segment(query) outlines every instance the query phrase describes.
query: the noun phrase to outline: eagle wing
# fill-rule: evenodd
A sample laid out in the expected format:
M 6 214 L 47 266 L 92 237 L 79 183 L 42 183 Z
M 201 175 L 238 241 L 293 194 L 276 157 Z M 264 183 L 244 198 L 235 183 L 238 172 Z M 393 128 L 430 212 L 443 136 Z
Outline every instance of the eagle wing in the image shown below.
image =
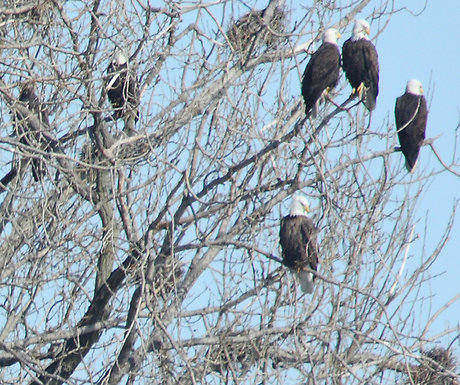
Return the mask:
M 353 71 L 354 66 L 353 64 L 354 60 L 354 56 L 355 56 L 351 39 L 347 39 L 343 45 L 342 50 L 342 67 L 345 73 L 346 77 L 349 81 L 353 88 L 358 87 L 353 84 L 355 83 L 354 69 Z
M 307 261 L 304 261 L 309 264 L 310 268 L 316 271 L 318 263 L 318 252 L 317 237 L 316 237 L 318 230 L 311 220 L 305 217 L 301 225 L 301 232 L 303 241 L 305 245 L 306 257 Z
M 366 69 L 368 81 L 369 82 L 368 87 L 371 87 L 373 90 L 373 95 L 376 97 L 378 93 L 379 71 L 378 56 L 376 49 L 372 42 L 366 40 L 362 52 L 363 50 L 364 61 Z
M 397 98 L 395 108 L 395 116 L 396 126 L 398 131 L 403 130 L 408 127 L 411 123 L 415 121 L 418 111 L 420 107 L 420 99 L 417 100 L 414 96 L 411 102 L 407 94 L 406 94 Z

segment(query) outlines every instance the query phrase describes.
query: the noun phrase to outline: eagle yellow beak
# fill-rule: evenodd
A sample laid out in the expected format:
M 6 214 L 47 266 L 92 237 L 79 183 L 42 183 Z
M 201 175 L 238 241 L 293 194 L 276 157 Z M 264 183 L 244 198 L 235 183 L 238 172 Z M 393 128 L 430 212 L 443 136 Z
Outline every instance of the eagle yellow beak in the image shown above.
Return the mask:
M 310 208 L 308 204 L 304 206 L 305 211 L 306 213 L 310 212 Z
M 420 86 L 420 91 L 422 95 L 424 92 L 423 88 L 424 87 Z
M 341 38 L 341 35 L 339 31 L 336 32 L 336 37 L 337 39 Z
M 370 28 L 366 27 L 365 31 L 368 36 L 370 35 Z

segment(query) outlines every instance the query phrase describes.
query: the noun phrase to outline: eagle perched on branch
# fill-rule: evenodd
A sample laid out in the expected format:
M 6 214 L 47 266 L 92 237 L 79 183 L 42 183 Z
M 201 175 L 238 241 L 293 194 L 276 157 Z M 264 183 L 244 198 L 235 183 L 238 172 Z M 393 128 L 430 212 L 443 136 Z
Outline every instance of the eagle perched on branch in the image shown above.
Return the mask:
M 425 138 L 425 134 L 428 114 L 426 99 L 423 95 L 423 88 L 421 82 L 416 79 L 412 79 L 407 82 L 405 94 L 397 98 L 395 106 L 395 117 L 398 136 L 402 151 L 406 161 L 406 169 L 412 173 L 415 167 L 421 146 Z
M 340 66 L 340 52 L 337 44 L 337 40 L 340 36 L 339 32 L 333 28 L 325 30 L 323 37 L 323 43 L 312 56 L 306 67 L 303 75 L 301 92 L 304 99 L 305 105 L 306 117 L 311 116 L 316 117 L 318 109 L 318 105 L 321 99 L 328 95 L 329 91 L 335 87 L 338 83 Z
M 311 219 L 306 216 L 310 209 L 308 200 L 304 195 L 296 194 L 293 198 L 289 215 L 282 218 L 279 233 L 283 259 L 283 264 L 296 274 L 300 281 L 302 291 L 305 293 L 313 293 L 313 284 L 315 276 L 307 268 L 317 271 L 318 259 L 318 248 L 316 235 L 318 230 Z
M 33 84 L 30 82 L 26 82 L 21 85 L 18 99 L 34 116 L 44 127 L 37 127 L 32 121 L 32 116 L 24 114 L 18 111 L 14 113 L 17 126 L 17 133 L 20 143 L 31 147 L 38 148 L 47 151 L 50 147 L 43 133 L 49 126 L 49 119 L 47 110 L 36 94 Z M 45 174 L 46 169 L 42 160 L 36 157 L 32 158 L 32 174 L 35 182 L 39 181 Z
M 107 69 L 108 79 L 107 88 L 106 86 L 108 98 L 114 109 L 113 118 L 116 120 L 128 117 L 132 115 L 137 123 L 139 116 L 139 97 L 140 99 L 138 81 L 135 75 L 132 73 L 127 56 L 117 51 Z
M 348 80 L 353 89 L 352 95 L 357 94 L 369 111 L 371 111 L 375 108 L 377 96 L 379 91 L 378 87 L 379 79 L 379 70 L 378 55 L 375 46 L 369 39 L 370 31 L 370 25 L 366 20 L 360 19 L 355 22 L 352 37 L 345 42 L 342 49 L 342 66 Z

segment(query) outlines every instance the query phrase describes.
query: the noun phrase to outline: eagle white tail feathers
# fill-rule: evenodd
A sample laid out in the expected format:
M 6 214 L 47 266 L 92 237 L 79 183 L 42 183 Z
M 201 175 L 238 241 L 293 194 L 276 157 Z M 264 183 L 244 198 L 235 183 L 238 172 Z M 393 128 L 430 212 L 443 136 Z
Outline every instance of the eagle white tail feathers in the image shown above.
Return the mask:
M 372 94 L 369 89 L 366 89 L 365 92 L 364 99 L 364 103 L 368 111 L 372 111 L 375 109 L 376 101 L 375 97 Z
M 319 98 L 314 104 L 309 115 L 310 116 L 313 118 L 316 118 L 318 114 L 319 108 Z
M 314 288 L 313 281 L 313 275 L 311 272 L 303 271 L 298 271 L 300 272 L 296 272 L 296 274 L 300 282 L 301 288 L 304 293 L 310 294 L 312 293 Z
M 407 160 L 406 159 L 405 164 L 406 170 L 410 173 L 414 173 L 415 171 L 415 170 L 417 163 L 418 159 L 417 159 L 412 168 Z
M 328 91 L 326 90 L 324 90 L 321 95 L 316 101 L 313 106 L 311 110 L 310 116 L 313 118 L 316 118 L 319 112 L 320 105 L 322 102 L 326 102 L 326 96 L 328 95 Z

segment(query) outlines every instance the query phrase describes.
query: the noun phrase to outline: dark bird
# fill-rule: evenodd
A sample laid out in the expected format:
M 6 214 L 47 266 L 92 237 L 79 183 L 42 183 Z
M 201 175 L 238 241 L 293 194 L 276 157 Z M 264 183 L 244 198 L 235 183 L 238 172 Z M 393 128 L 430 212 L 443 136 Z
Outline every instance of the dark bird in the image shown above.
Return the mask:
M 18 130 L 17 134 L 21 143 L 31 147 L 39 147 L 44 151 L 51 149 L 44 135 L 40 132 L 40 128 L 34 127 L 30 120 L 30 116 L 24 115 L 17 111 L 15 114 Z M 26 82 L 21 86 L 18 100 L 33 113 L 38 120 L 44 125 L 43 129 L 49 128 L 49 119 L 47 110 L 41 102 L 36 94 L 33 86 L 30 82 Z M 37 158 L 32 158 L 32 173 L 33 177 L 36 182 L 45 174 L 45 169 L 43 161 Z
M 305 103 L 305 109 L 307 117 L 311 114 L 315 117 L 318 109 L 319 101 L 329 93 L 329 91 L 337 85 L 339 79 L 340 59 L 340 54 L 337 41 L 341 34 L 336 30 L 332 28 L 325 31 L 323 37 L 323 43 L 312 56 L 306 67 L 303 75 L 301 92 Z
M 316 236 L 318 231 L 311 219 L 306 216 L 309 211 L 309 203 L 305 196 L 296 193 L 293 198 L 289 215 L 282 218 L 279 233 L 283 259 L 283 264 L 296 274 L 300 282 L 303 293 L 313 293 L 313 284 L 315 277 L 312 273 L 306 270 L 309 268 L 316 271 L 318 263 L 318 248 Z
M 401 149 L 406 161 L 406 167 L 409 172 L 413 171 L 416 164 L 420 149 L 425 137 L 425 133 L 428 114 L 426 100 L 423 94 L 423 90 L 421 82 L 416 79 L 412 79 L 407 82 L 405 93 L 396 99 L 395 110 L 395 118 L 397 131 Z
M 112 105 L 115 111 L 112 117 L 116 120 L 129 116 L 135 116 L 135 123 L 139 118 L 139 112 L 138 108 L 139 104 L 139 90 L 138 81 L 135 75 L 130 71 L 128 59 L 123 53 L 117 52 L 114 56 L 112 61 L 107 69 L 108 76 L 107 91 L 108 98 Z
M 375 107 L 378 92 L 379 72 L 378 55 L 374 45 L 369 39 L 370 29 L 369 23 L 362 19 L 355 22 L 353 32 L 353 36 L 344 43 L 342 50 L 342 66 L 348 80 L 353 89 L 353 94 L 357 94 L 369 111 L 372 111 Z

